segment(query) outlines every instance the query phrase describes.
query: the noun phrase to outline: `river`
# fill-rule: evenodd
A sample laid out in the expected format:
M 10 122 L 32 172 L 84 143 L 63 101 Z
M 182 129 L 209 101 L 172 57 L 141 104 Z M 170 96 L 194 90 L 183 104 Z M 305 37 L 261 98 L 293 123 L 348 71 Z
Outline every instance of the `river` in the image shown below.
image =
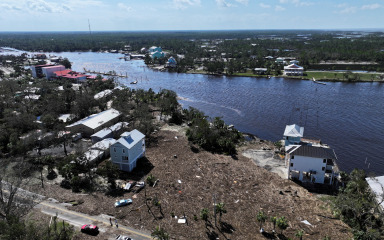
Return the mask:
M 384 83 L 352 83 L 330 82 L 325 85 L 316 84 L 311 81 L 294 80 L 281 78 L 220 77 L 215 76 L 192 74 L 182 74 L 154 71 L 146 67 L 142 60 L 125 61 L 118 58 L 124 55 L 119 54 L 99 53 L 70 53 L 66 52 L 55 54 L 68 58 L 72 63 L 72 69 L 82 72 L 83 68 L 105 72 L 113 70 L 120 74 L 128 75 L 127 79 L 119 79 L 120 83 L 132 88 L 152 89 L 156 91 L 163 89 L 169 89 L 174 91 L 183 99 L 179 102 L 186 108 L 190 106 L 197 108 L 212 117 L 221 116 L 227 124 L 233 124 L 240 131 L 253 134 L 263 139 L 275 141 L 281 139 L 286 125 L 295 123 L 305 127 L 304 134 L 305 138 L 318 138 L 335 149 L 340 169 L 348 172 L 355 168 L 361 168 L 379 175 L 384 174 L 384 120 Z M 135 85 L 128 84 L 136 79 L 139 83 Z

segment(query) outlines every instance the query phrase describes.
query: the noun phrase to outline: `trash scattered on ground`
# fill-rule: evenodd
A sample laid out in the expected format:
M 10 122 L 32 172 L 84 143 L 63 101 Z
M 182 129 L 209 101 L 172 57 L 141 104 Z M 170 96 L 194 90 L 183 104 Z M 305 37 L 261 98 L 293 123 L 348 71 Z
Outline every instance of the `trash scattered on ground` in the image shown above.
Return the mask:
M 314 226 L 307 221 L 308 220 L 302 220 L 304 221 L 300 221 L 303 223 L 310 226 Z

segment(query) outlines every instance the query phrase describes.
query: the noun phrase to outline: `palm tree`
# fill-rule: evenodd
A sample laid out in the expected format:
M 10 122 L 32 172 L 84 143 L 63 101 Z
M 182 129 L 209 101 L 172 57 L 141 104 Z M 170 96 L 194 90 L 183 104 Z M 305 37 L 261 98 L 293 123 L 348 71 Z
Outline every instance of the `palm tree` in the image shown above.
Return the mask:
M 157 239 L 160 240 L 167 240 L 169 239 L 169 235 L 168 234 L 164 229 L 159 226 L 157 227 L 156 227 L 154 231 L 151 234 L 152 237 Z
M 208 221 L 209 213 L 208 209 L 207 208 L 203 208 L 200 213 L 200 215 L 201 219 L 205 221 L 206 222 Z
M 216 203 L 215 210 L 216 214 L 219 213 L 219 222 L 221 222 L 221 220 L 222 214 L 227 212 L 227 210 L 225 208 L 224 203 L 218 203 L 217 205 Z
M 297 230 L 295 234 L 295 236 L 299 238 L 301 240 L 302 240 L 302 238 L 304 234 L 304 230 L 300 229 L 302 230 Z
M 284 231 L 288 226 L 288 225 L 287 221 L 285 217 L 281 217 L 279 218 L 278 218 L 276 222 L 277 226 L 281 229 L 281 234 L 283 233 L 283 229 Z
M 265 221 L 266 221 L 267 217 L 264 212 L 260 211 L 259 211 L 257 215 L 257 220 L 260 224 L 260 231 L 262 228 L 262 226 Z

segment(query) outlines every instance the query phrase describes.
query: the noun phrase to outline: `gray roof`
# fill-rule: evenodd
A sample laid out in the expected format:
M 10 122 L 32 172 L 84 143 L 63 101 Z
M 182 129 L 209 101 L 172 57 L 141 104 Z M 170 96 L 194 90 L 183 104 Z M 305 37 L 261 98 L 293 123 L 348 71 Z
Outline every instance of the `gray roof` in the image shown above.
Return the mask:
M 384 176 L 380 176 L 378 177 L 370 178 L 366 178 L 367 184 L 368 182 L 370 189 L 371 187 L 372 192 L 374 192 L 376 200 L 380 205 L 381 208 L 384 209 L 383 193 L 384 183 Z
M 130 132 L 126 132 L 122 134 L 121 133 L 121 138 L 116 141 L 121 144 L 127 148 L 130 149 L 134 146 L 146 136 L 137 130 L 135 128 L 134 130 Z
M 96 129 L 96 128 L 113 119 L 119 116 L 120 116 L 121 113 L 120 112 L 116 110 L 111 108 L 111 109 L 89 116 L 72 124 L 66 127 L 72 127 L 81 124 L 86 126 L 92 129 Z
M 303 145 L 290 152 L 291 155 L 303 156 L 316 158 L 329 159 L 337 159 L 333 149 L 320 147 L 316 147 Z
M 92 135 L 90 136 L 93 137 L 103 138 L 105 137 L 111 133 L 113 131 L 119 131 L 121 128 L 129 126 L 127 122 L 120 122 L 110 127 L 105 128 L 99 131 Z
M 295 137 L 303 137 L 304 129 L 304 127 L 301 127 L 295 124 L 291 125 L 287 125 L 284 132 L 284 136 Z
M 109 149 L 111 145 L 113 145 L 116 141 L 115 139 L 111 138 L 107 138 L 91 146 L 91 149 L 97 150 L 101 150 L 105 151 Z

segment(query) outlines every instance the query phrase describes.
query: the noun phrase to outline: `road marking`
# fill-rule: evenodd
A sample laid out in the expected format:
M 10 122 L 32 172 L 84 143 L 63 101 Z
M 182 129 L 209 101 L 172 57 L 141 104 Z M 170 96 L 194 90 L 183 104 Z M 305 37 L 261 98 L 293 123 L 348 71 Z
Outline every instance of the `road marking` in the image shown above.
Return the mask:
M 92 221 L 94 221 L 101 222 L 99 221 L 101 220 L 90 217 L 89 217 L 83 214 L 82 214 L 72 211 L 56 206 L 53 206 L 49 204 L 43 202 L 39 203 L 44 206 L 60 210 L 64 212 L 66 212 L 70 214 L 76 215 L 80 217 L 88 219 Z M 153 238 L 149 235 L 138 232 L 134 230 L 131 230 L 125 227 L 120 227 L 117 229 L 121 229 L 125 231 L 150 239 L 152 239 Z M 102 223 L 106 225 L 110 225 L 110 223 L 106 221 L 101 221 Z

